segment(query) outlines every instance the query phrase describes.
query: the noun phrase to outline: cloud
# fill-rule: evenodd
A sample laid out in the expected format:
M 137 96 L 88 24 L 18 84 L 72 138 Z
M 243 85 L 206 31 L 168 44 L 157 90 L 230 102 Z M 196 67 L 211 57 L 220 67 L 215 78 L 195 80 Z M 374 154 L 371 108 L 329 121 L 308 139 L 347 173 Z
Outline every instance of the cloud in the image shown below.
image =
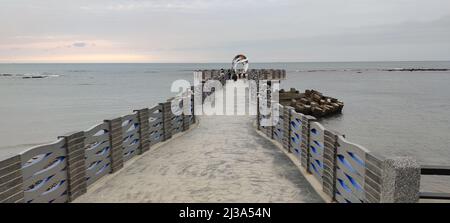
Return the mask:
M 174 0 L 130 0 L 126 1 L 109 1 L 103 2 L 99 4 L 89 2 L 89 5 L 85 5 L 78 7 L 82 10 L 89 12 L 105 12 L 109 11 L 116 12 L 122 12 L 144 10 L 155 10 L 159 11 L 164 10 L 184 10 L 201 9 L 209 7 L 214 0 L 210 1 L 196 0 L 192 1 Z
M 385 60 L 403 57 L 406 61 L 410 58 L 421 59 L 435 58 L 444 60 L 450 58 L 450 19 L 446 18 L 449 14 L 450 1 L 446 0 L 253 0 L 85 0 L 70 1 L 49 0 L 3 0 L 0 14 L 9 19 L 0 21 L 0 56 L 19 59 L 28 55 L 38 56 L 46 51 L 56 54 L 66 55 L 79 53 L 88 54 L 135 54 L 154 55 L 158 60 L 176 62 L 194 62 L 203 58 L 216 61 L 228 61 L 230 56 L 238 52 L 247 52 L 253 61 L 288 60 L 315 60 L 319 61 L 368 59 Z
M 53 62 L 62 63 L 101 63 L 118 62 L 139 62 L 141 63 L 146 62 L 150 62 L 156 58 L 150 55 L 138 54 L 125 54 L 121 53 L 95 54 L 96 53 L 88 54 L 60 54 L 56 55 L 52 54 L 44 54 L 42 53 L 38 55 L 31 55 L 21 56 L 19 62 L 28 63 L 49 63 Z M 4 63 L 17 62 L 17 60 L 7 56 L 2 56 L 0 53 L 0 63 Z
M 145 10 L 158 11 L 181 11 L 185 12 L 214 9 L 219 9 L 224 10 L 232 8 L 237 9 L 246 9 L 250 7 L 267 6 L 271 5 L 274 6 L 293 2 L 295 1 L 289 0 L 229 0 L 225 1 L 221 0 L 125 0 L 111 1 L 106 1 L 91 1 L 86 5 L 79 6 L 79 9 L 90 12 L 97 12 L 112 11 L 121 12 Z
M 261 39 L 223 40 L 209 43 L 201 42 L 188 46 L 183 46 L 171 48 L 165 48 L 163 53 L 179 54 L 188 52 L 192 55 L 206 55 L 210 52 L 215 52 L 218 62 L 227 58 L 233 51 L 238 52 L 242 51 L 259 61 L 269 62 L 288 61 L 359 61 L 410 60 L 450 60 L 450 15 L 437 20 L 425 22 L 411 22 L 388 25 L 369 26 L 349 29 L 339 33 L 307 36 L 277 36 Z
M 84 42 L 76 42 L 71 45 L 72 46 L 78 48 L 83 48 L 87 46 L 88 46 L 88 44 Z

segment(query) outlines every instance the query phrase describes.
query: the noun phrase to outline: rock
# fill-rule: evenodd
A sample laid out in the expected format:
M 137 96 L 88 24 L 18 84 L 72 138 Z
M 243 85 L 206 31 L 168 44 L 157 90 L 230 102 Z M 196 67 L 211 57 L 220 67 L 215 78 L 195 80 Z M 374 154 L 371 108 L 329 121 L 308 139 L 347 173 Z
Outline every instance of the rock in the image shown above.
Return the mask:
M 284 105 L 288 105 L 294 108 L 297 112 L 302 113 L 306 115 L 312 115 L 318 118 L 326 117 L 337 114 L 341 113 L 344 106 L 344 103 L 340 101 L 335 98 L 325 96 L 321 93 L 315 90 L 307 90 L 303 93 L 299 93 L 295 88 L 292 88 L 288 91 L 280 90 L 280 103 Z

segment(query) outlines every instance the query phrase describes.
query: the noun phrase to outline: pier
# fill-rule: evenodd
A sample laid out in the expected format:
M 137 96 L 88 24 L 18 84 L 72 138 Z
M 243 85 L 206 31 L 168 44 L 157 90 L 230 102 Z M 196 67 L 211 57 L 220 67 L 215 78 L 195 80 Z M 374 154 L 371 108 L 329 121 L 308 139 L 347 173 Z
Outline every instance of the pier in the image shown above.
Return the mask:
M 55 143 L 34 147 L 13 157 L 0 161 L 0 202 L 9 203 L 123 202 L 288 202 L 389 203 L 419 202 L 421 196 L 420 187 L 421 174 L 430 174 L 431 168 L 424 170 L 413 158 L 405 157 L 386 158 L 348 140 L 342 133 L 325 128 L 314 117 L 299 113 L 295 109 L 272 100 L 275 92 L 268 86 L 260 86 L 259 80 L 285 80 L 286 74 L 285 70 L 248 70 L 247 79 L 257 81 L 257 115 L 246 114 L 237 116 L 212 116 L 196 115 L 195 100 L 212 100 L 219 91 L 204 91 L 200 96 L 194 94 L 195 87 L 173 98 L 152 107 L 136 110 L 127 115 L 105 120 L 89 129 L 59 136 Z M 226 79 L 223 71 L 217 70 L 199 70 L 203 81 L 216 80 L 225 85 Z M 173 106 L 178 105 L 191 113 L 173 113 Z M 268 105 L 278 112 L 265 113 L 261 110 L 261 105 Z M 239 80 L 228 84 L 247 85 L 246 80 Z M 265 125 L 263 120 L 277 120 L 273 126 Z M 246 99 L 239 98 L 236 103 L 247 103 Z M 421 194 L 433 199 L 433 194 Z M 449 195 L 439 194 L 443 198 Z
M 302 203 L 323 201 L 289 158 L 278 148 L 267 139 L 263 138 L 255 131 L 254 122 L 254 117 L 246 116 L 204 116 L 197 119 L 198 123 L 185 132 L 160 146 L 153 149 L 139 157 L 115 174 L 109 175 L 94 185 L 84 194 L 74 202 L 207 202 L 253 202 L 257 203 L 278 202 L 291 202 Z

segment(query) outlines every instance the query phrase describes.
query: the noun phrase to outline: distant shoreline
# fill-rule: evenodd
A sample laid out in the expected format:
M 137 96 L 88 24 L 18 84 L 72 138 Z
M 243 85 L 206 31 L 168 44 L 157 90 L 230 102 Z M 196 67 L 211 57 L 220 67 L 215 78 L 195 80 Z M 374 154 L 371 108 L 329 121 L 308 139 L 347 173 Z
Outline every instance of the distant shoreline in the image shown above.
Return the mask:
M 446 71 L 450 71 L 450 69 L 439 69 L 433 68 L 429 69 L 423 68 L 402 68 L 400 69 L 384 69 L 383 71 L 393 72 L 398 71 L 407 71 L 412 72 L 435 71 L 441 71 L 439 72 Z
M 73 65 L 81 64 L 79 65 L 88 64 L 146 64 L 203 64 L 230 64 L 232 61 L 223 61 L 221 62 L 0 62 L 0 65 L 37 65 L 41 64 L 46 65 L 53 64 L 66 65 L 75 64 Z M 383 60 L 365 61 L 360 61 L 300 61 L 296 62 L 290 61 L 285 62 L 279 61 L 270 62 L 258 61 L 251 61 L 252 64 L 282 64 L 303 63 L 308 63 L 312 64 L 317 63 L 392 63 L 415 62 L 450 62 L 450 60 L 399 60 L 385 61 Z

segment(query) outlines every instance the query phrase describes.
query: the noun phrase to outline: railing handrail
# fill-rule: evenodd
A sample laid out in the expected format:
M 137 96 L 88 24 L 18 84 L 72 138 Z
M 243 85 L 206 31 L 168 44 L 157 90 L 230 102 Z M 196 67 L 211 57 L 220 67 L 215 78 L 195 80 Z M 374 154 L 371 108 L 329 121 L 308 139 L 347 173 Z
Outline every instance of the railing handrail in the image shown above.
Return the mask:
M 421 198 L 419 199 L 434 200 L 450 200 L 450 193 L 446 193 L 430 192 L 420 192 L 419 197 Z
M 450 176 L 450 166 L 436 165 L 422 165 L 421 168 L 421 175 L 427 175 L 444 176 Z
M 450 166 L 436 165 L 421 165 L 421 175 L 436 176 L 450 176 Z M 432 192 L 420 192 L 419 197 L 421 198 L 419 199 L 438 200 L 450 200 L 450 193 Z

